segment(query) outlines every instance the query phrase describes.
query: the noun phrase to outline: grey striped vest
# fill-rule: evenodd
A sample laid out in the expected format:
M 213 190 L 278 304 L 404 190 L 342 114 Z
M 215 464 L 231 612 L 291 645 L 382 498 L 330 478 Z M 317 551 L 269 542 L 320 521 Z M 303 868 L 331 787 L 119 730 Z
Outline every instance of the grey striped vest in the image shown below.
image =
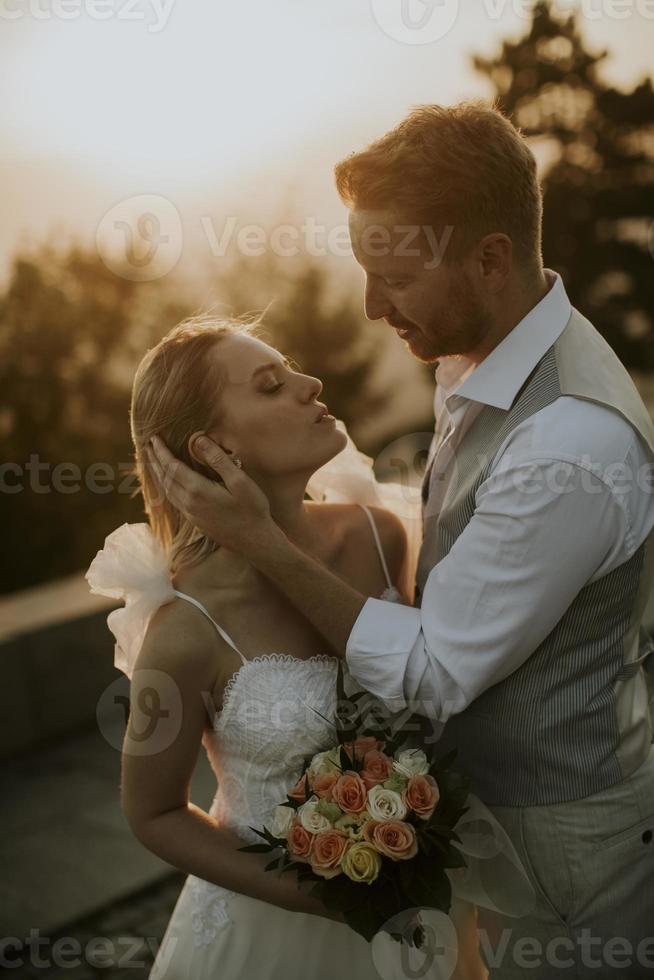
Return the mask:
M 583 798 L 624 779 L 642 763 L 652 743 L 648 685 L 643 665 L 654 645 L 640 624 L 654 578 L 654 530 L 630 559 L 597 581 L 583 587 L 553 630 L 512 675 L 489 688 L 445 725 L 439 748 L 459 750 L 455 765 L 472 778 L 472 789 L 486 804 L 520 806 L 552 803 Z M 564 394 L 589 399 L 618 410 L 639 433 L 654 457 L 654 426 L 629 375 L 608 344 L 588 321 L 574 309 L 566 327 L 526 380 L 508 411 L 485 405 L 457 447 L 455 472 L 437 514 L 424 507 L 424 537 L 418 565 L 416 600 L 418 606 L 430 570 L 446 556 L 473 516 L 476 490 L 488 476 L 494 456 L 514 427 Z

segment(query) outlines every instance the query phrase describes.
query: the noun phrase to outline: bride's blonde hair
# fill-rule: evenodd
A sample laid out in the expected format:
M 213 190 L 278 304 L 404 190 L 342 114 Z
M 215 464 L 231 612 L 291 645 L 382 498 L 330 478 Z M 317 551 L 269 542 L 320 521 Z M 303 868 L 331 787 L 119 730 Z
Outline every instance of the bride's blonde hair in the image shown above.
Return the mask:
M 158 484 L 145 451 L 152 436 L 159 435 L 176 457 L 194 469 L 198 468 L 188 450 L 188 441 L 193 432 L 210 430 L 219 417 L 219 402 L 223 377 L 218 365 L 208 355 L 225 336 L 236 334 L 252 336 L 261 323 L 261 317 L 245 319 L 222 319 L 209 313 L 187 318 L 170 331 L 156 346 L 147 352 L 137 369 L 133 384 L 130 417 L 130 428 L 135 451 L 135 471 L 152 531 L 167 553 L 171 575 L 184 566 L 198 564 L 218 547 L 168 501 Z

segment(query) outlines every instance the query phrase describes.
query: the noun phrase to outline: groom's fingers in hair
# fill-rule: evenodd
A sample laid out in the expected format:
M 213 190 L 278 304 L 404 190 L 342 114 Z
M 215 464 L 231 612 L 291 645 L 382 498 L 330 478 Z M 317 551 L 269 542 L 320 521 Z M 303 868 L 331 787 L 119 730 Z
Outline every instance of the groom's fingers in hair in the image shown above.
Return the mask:
M 151 442 L 151 447 L 149 451 L 150 459 L 157 479 L 166 496 L 169 498 L 175 481 L 176 465 L 179 461 L 172 455 L 163 441 L 155 436 Z
M 154 445 L 154 438 L 149 453 L 159 486 L 168 501 L 179 510 L 189 516 L 193 505 L 193 491 L 199 491 L 209 481 L 197 474 L 174 456 L 170 452 L 162 440 L 158 439 L 158 445 Z

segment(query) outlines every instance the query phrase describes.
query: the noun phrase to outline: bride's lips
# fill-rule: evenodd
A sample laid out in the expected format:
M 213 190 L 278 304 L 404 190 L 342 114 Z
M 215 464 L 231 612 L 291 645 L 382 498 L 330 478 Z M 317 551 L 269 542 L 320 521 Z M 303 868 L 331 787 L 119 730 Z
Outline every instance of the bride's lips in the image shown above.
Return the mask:
M 314 419 L 314 424 L 329 422 L 335 422 L 335 417 L 330 414 L 325 406 L 321 406 L 318 416 Z

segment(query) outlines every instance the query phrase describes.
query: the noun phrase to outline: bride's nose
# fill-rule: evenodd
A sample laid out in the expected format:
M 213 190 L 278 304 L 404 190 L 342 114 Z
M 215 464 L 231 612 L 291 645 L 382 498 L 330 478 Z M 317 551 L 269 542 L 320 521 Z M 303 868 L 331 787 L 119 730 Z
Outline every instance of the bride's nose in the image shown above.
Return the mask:
M 310 376 L 304 376 L 303 379 L 302 394 L 305 401 L 310 402 L 319 396 L 323 388 L 323 385 L 320 379 Z

